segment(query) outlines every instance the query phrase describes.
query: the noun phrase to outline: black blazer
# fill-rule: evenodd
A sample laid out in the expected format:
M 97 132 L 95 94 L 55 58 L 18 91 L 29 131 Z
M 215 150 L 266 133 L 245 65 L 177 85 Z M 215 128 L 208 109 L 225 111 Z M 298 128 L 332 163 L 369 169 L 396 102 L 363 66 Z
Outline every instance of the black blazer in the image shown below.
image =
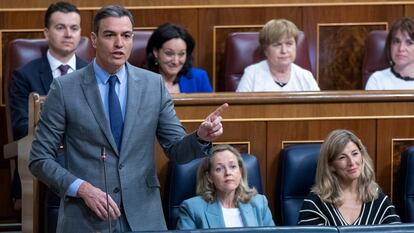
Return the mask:
M 31 92 L 36 92 L 41 95 L 47 95 L 53 80 L 52 72 L 46 55 L 41 56 L 43 57 L 34 60 L 13 72 L 11 81 L 9 87 L 9 101 L 11 113 L 11 118 L 14 140 L 17 140 L 27 135 L 28 129 L 28 97 Z M 77 56 L 76 59 L 76 69 L 79 69 L 89 64 Z

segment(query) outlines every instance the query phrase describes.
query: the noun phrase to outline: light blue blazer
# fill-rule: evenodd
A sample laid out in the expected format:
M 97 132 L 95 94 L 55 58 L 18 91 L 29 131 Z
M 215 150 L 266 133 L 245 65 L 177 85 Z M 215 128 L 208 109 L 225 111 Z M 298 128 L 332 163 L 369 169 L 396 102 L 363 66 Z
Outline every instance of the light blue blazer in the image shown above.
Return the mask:
M 211 203 L 206 202 L 200 195 L 186 200 L 180 205 L 179 215 L 177 225 L 177 229 L 199 229 L 220 228 L 224 228 L 225 225 L 220 203 L 218 201 Z M 257 193 L 248 203 L 240 203 L 239 206 L 241 216 L 244 226 L 248 227 L 261 226 L 275 226 L 268 204 L 266 197 Z

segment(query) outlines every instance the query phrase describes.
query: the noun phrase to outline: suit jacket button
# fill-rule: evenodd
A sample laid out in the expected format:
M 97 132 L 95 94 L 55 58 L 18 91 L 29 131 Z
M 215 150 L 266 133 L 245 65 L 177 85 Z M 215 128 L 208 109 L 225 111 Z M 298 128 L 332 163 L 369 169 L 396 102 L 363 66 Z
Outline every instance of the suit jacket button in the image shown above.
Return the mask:
M 123 164 L 119 164 L 119 169 L 121 169 L 125 166 Z
M 115 188 L 114 188 L 113 192 L 116 193 L 117 193 L 121 190 L 117 187 Z

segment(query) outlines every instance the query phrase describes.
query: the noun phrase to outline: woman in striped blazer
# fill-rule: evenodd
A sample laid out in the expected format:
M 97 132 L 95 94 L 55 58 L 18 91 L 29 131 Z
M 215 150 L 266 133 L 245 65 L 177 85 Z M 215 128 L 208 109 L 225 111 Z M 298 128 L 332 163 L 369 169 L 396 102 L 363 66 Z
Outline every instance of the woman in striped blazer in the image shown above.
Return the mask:
M 333 226 L 356 225 L 387 224 L 391 224 L 400 223 L 401 221 L 389 199 L 381 190 L 375 180 L 375 175 L 373 167 L 373 163 L 365 147 L 357 136 L 348 130 L 339 129 L 331 132 L 322 144 L 316 172 L 315 183 L 309 195 L 304 201 L 299 217 L 298 225 L 318 225 Z

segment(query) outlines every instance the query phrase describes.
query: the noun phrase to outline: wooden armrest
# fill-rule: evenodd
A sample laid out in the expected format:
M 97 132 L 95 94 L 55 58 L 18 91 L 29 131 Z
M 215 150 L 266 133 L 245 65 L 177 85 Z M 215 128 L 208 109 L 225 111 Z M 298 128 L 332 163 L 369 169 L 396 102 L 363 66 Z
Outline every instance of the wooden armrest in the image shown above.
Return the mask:
M 17 157 L 18 145 L 18 141 L 14 141 L 4 145 L 3 147 L 4 159 L 9 159 Z
M 20 176 L 22 188 L 22 233 L 37 233 L 39 230 L 39 181 L 31 173 L 29 169 L 29 160 L 31 147 L 34 137 L 34 133 L 39 116 L 40 110 L 45 97 L 42 97 L 35 93 L 29 95 L 29 118 L 28 135 L 19 140 L 17 145 L 18 163 L 18 169 Z
M 21 181 L 22 189 L 22 233 L 31 232 L 38 232 L 38 224 L 39 216 L 38 218 L 39 208 L 39 182 L 31 173 L 28 166 L 31 146 L 33 139 L 33 135 L 27 135 L 27 136 L 18 141 L 18 169 Z

